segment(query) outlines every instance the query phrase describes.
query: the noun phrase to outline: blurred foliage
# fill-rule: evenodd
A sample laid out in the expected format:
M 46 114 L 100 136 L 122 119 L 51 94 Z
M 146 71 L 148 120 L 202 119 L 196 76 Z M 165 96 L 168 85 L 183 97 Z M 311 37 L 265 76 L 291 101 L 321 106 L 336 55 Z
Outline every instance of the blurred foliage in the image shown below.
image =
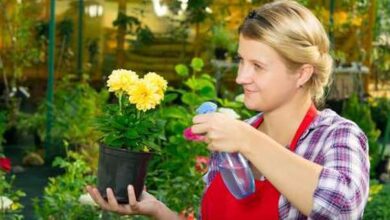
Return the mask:
M 56 22 L 56 48 L 55 52 L 56 68 L 57 72 L 61 73 L 64 72 L 69 72 L 73 71 L 76 65 L 75 60 L 74 52 L 72 49 L 72 44 L 74 32 L 74 22 L 69 18 L 65 18 Z M 41 20 L 36 22 L 35 27 L 35 39 L 39 45 L 39 58 L 41 62 L 45 62 L 47 58 L 48 47 L 49 41 L 49 21 L 43 21 Z
M 375 28 L 375 32 L 374 47 L 371 54 L 372 70 L 376 80 L 376 83 L 381 82 L 389 83 L 390 79 L 390 0 L 381 0 L 377 2 L 377 12 Z
M 193 58 L 189 66 L 184 64 L 178 64 L 175 68 L 178 77 L 182 78 L 184 82 L 181 87 L 168 89 L 161 112 L 161 117 L 167 120 L 166 130 L 167 142 L 164 142 L 162 148 L 163 154 L 155 157 L 150 166 L 147 181 L 148 188 L 150 192 L 169 207 L 178 212 L 198 212 L 200 203 L 204 188 L 204 183 L 202 179 L 203 173 L 196 169 L 196 158 L 199 156 L 208 156 L 209 152 L 203 143 L 186 141 L 183 136 L 183 130 L 192 125 L 192 118 L 195 114 L 196 108 L 202 103 L 206 101 L 212 101 L 217 102 L 221 106 L 236 109 L 243 116 L 249 114 L 244 110 L 243 103 L 218 98 L 216 94 L 215 81 L 209 74 L 203 71 L 204 63 L 202 59 L 198 58 Z
M 163 143 L 162 148 L 163 152 L 161 156 L 156 156 L 152 162 L 150 168 L 151 172 L 148 174 L 147 183 L 150 192 L 169 207 L 179 212 L 189 209 L 198 210 L 203 189 L 202 174 L 195 171 L 195 158 L 199 155 L 208 155 L 207 149 L 201 143 L 191 142 L 184 139 L 183 134 L 184 129 L 191 125 L 195 110 L 202 102 L 217 99 L 213 79 L 207 74 L 202 71 L 204 64 L 202 59 L 194 58 L 189 66 L 182 64 L 177 65 L 175 69 L 184 82 L 182 88 L 168 88 L 163 105 L 161 109 L 161 117 L 167 119 L 166 130 L 167 142 Z
M 41 198 L 34 198 L 33 203 L 35 218 L 39 220 L 66 220 L 70 219 L 87 220 L 96 220 L 100 219 L 109 220 L 143 219 L 143 217 L 137 217 L 121 216 L 117 214 L 104 211 L 96 206 L 91 205 L 90 203 L 84 204 L 80 202 L 80 196 L 87 194 L 86 190 L 84 190 L 87 185 L 96 185 L 96 177 L 94 176 L 90 166 L 85 157 L 74 151 L 68 151 L 65 158 L 58 157 L 53 161 L 53 166 L 62 169 L 64 173 L 56 177 L 51 177 L 47 186 L 45 187 L 44 192 Z
M 372 118 L 370 107 L 367 103 L 360 100 L 356 94 L 354 94 L 344 103 L 342 111 L 342 116 L 347 118 L 351 120 L 357 124 L 362 130 L 366 135 L 368 139 L 369 148 L 370 164 L 371 162 L 370 173 L 371 177 L 376 177 L 377 174 L 375 172 L 377 166 L 380 160 L 380 146 L 378 142 L 378 138 L 380 134 L 380 130 L 377 129 L 375 123 Z
M 6 128 L 7 124 L 7 116 L 5 111 L 0 111 L 0 157 L 2 156 L 3 152 L 3 145 L 5 142 L 4 136 L 3 136 L 5 132 L 7 127 Z
M 0 196 L 6 197 L 12 201 L 12 203 L 10 209 L 5 210 L 1 210 L 2 203 L 1 205 L 0 203 L 0 219 L 5 220 L 12 220 L 23 219 L 23 216 L 21 214 L 21 210 L 23 209 L 23 205 L 19 202 L 20 198 L 25 196 L 24 192 L 20 190 L 16 190 L 13 186 L 13 184 L 15 180 L 15 175 L 10 176 L 0 169 Z
M 54 145 L 61 151 L 63 140 L 69 143 L 72 148 L 81 151 L 81 153 L 90 153 L 91 159 L 96 166 L 96 157 L 98 150 L 98 135 L 93 126 L 96 116 L 100 113 L 108 99 L 108 92 L 104 90 L 98 92 L 89 85 L 87 76 L 85 74 L 82 81 L 75 80 L 77 77 L 73 75 L 66 75 L 57 85 L 54 94 L 53 111 L 54 119 L 51 133 Z M 19 131 L 32 134 L 37 133 L 41 141 L 45 140 L 46 136 L 46 110 L 47 106 L 44 99 L 34 114 L 22 113 L 17 126 Z
M 0 20 L 2 20 L 5 28 L 2 40 L 3 48 L 0 52 L 0 56 L 3 61 L 9 65 L 4 65 L 4 70 L 7 76 L 10 76 L 9 82 L 11 87 L 16 87 L 20 82 L 24 80 L 23 75 L 24 68 L 32 65 L 37 62 L 38 52 L 36 43 L 33 39 L 34 27 L 36 20 L 36 16 L 39 12 L 40 9 L 37 4 L 31 1 L 24 2 L 23 4 L 18 4 L 16 0 L 0 0 Z
M 131 38 L 132 39 L 128 41 L 136 48 L 138 48 L 148 44 L 152 43 L 154 39 L 154 36 L 152 32 L 149 27 L 141 22 L 137 17 L 133 16 L 127 15 L 121 12 L 119 12 L 117 18 L 113 22 L 113 26 L 115 26 L 122 27 Z
M 2 86 L 3 91 L 0 91 L 0 104 L 4 103 L 4 107 L 8 114 L 7 128 L 13 128 L 16 123 L 21 101 L 21 97 L 16 94 L 26 79 L 24 72 L 26 67 L 30 67 L 39 61 L 38 56 L 37 43 L 33 37 L 34 24 L 36 21 L 37 14 L 39 13 L 39 7 L 33 1 L 28 1 L 23 4 L 18 4 L 16 0 L 0 0 L 0 18 L 2 25 L 2 37 L 0 53 L 0 73 L 2 73 Z
M 390 99 L 389 99 L 385 97 L 380 97 L 376 98 L 369 98 L 368 101 L 370 106 L 371 112 L 372 117 L 377 127 L 381 132 L 381 136 L 385 135 L 385 129 L 389 119 L 390 121 Z
M 383 220 L 390 219 L 390 204 L 389 200 L 390 196 L 390 184 L 387 184 L 383 185 L 373 180 L 370 184 L 370 188 L 369 199 L 364 212 L 363 219 L 371 220 L 374 219 Z
M 100 212 L 95 207 L 87 205 L 82 205 L 78 200 L 80 196 L 84 193 L 84 189 L 88 184 L 92 184 L 95 182 L 95 178 L 91 174 L 91 169 L 87 163 L 83 159 L 80 155 L 74 152 L 69 152 L 66 159 L 58 157 L 53 161 L 53 166 L 64 169 L 65 173 L 62 175 L 55 177 L 49 178 L 49 183 L 45 188 L 41 199 L 35 198 L 33 201 L 35 214 L 37 219 L 89 219 L 99 219 Z

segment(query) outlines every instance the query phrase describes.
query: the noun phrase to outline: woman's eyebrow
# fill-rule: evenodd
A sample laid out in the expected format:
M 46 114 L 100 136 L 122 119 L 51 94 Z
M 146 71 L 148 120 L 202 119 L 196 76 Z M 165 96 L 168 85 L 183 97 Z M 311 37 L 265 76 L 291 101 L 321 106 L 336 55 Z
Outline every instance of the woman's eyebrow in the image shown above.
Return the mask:
M 263 61 L 255 59 L 251 59 L 248 61 L 255 63 L 257 63 L 261 65 L 266 66 L 266 65 Z M 241 58 L 242 58 L 241 54 L 238 52 L 236 52 L 236 57 Z

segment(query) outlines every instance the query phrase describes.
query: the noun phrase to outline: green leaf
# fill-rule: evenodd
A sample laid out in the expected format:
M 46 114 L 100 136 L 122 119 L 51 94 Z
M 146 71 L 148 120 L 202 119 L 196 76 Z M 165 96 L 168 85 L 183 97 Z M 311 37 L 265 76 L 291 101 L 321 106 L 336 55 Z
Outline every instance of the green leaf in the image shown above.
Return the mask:
M 164 109 L 163 110 L 163 117 L 166 118 L 170 118 L 179 119 L 184 117 L 185 119 L 188 114 L 188 110 L 181 106 L 171 106 L 173 107 L 168 107 Z
M 175 66 L 175 70 L 178 75 L 182 77 L 187 77 L 189 74 L 189 70 L 187 66 L 183 64 L 179 64 Z
M 168 95 L 167 93 L 164 97 L 164 103 L 169 103 L 175 100 L 176 98 L 177 100 L 178 94 L 176 93 L 169 93 Z
M 208 87 L 210 86 L 202 88 L 199 92 L 199 94 L 202 98 L 209 99 L 214 99 L 218 96 L 216 96 L 216 92 L 214 87 Z
M 204 65 L 204 63 L 202 59 L 197 57 L 196 57 L 192 59 L 191 63 L 191 67 L 192 67 L 194 71 L 200 72 L 202 69 Z
M 191 106 L 195 106 L 199 105 L 202 101 L 200 97 L 198 95 L 191 93 L 187 93 L 183 95 L 182 98 L 183 103 L 184 103 Z
M 185 81 L 185 85 L 187 85 L 191 90 L 196 91 L 198 87 L 198 80 L 196 78 L 192 77 Z M 187 92 L 183 91 L 183 95 L 184 94 Z
M 161 149 L 160 145 L 157 144 L 152 141 L 145 141 L 144 144 L 145 145 L 157 152 L 160 152 L 161 150 Z
M 140 136 L 137 130 L 135 129 L 130 129 L 125 133 L 125 137 L 131 139 L 135 139 L 139 137 Z

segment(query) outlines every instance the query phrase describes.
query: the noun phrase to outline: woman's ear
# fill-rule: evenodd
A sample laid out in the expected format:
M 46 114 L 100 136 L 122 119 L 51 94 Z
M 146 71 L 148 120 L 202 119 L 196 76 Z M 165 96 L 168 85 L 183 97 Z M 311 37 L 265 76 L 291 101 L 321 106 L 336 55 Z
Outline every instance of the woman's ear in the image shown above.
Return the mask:
M 314 68 L 313 65 L 309 64 L 304 64 L 298 69 L 297 76 L 297 88 L 299 88 L 303 87 L 305 83 L 309 81 L 312 76 L 314 72 Z

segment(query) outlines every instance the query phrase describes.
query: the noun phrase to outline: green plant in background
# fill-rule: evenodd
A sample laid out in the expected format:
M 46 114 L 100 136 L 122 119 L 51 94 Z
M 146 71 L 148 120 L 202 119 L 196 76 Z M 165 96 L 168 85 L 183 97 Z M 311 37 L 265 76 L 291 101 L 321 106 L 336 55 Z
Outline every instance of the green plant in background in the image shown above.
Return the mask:
M 133 38 L 129 41 L 134 47 L 138 48 L 150 43 L 154 41 L 154 36 L 152 32 L 148 26 L 144 24 L 136 17 L 127 15 L 119 11 L 117 19 L 113 21 L 113 26 L 124 27 L 125 31 L 126 29 L 126 34 Z
M 88 76 L 83 75 L 84 79 L 81 81 L 74 81 L 78 78 L 74 75 L 68 75 L 58 84 L 54 96 L 54 108 L 53 115 L 55 115 L 54 125 L 52 129 L 53 137 L 57 137 L 58 141 L 65 139 L 71 146 L 80 147 L 90 144 L 97 141 L 98 136 L 92 125 L 94 124 L 95 117 L 100 113 L 108 98 L 108 93 L 105 91 L 98 92 L 88 84 Z
M 3 145 L 5 141 L 3 136 L 5 131 L 6 131 L 7 125 L 7 119 L 6 112 L 4 111 L 0 111 L 0 156 L 2 155 L 3 151 Z
M 208 73 L 203 72 L 204 63 L 202 59 L 198 58 L 194 58 L 189 66 L 182 64 L 176 65 L 175 70 L 177 74 L 184 82 L 181 87 L 173 88 L 169 88 L 164 101 L 160 117 L 167 118 L 167 123 L 165 128 L 165 132 L 168 139 L 162 146 L 162 154 L 154 158 L 149 169 L 153 171 L 148 174 L 147 182 L 148 190 L 157 198 L 162 201 L 174 210 L 183 213 L 197 213 L 204 188 L 204 184 L 202 176 L 206 170 L 200 168 L 206 165 L 209 152 L 203 143 L 194 142 L 190 142 L 184 139 L 183 135 L 183 131 L 192 124 L 192 118 L 195 114 L 195 110 L 202 102 L 209 101 L 214 101 L 218 102 L 220 106 L 240 109 L 240 113 L 245 112 L 242 103 L 234 101 L 218 98 L 216 94 L 215 81 Z
M 385 133 L 386 126 L 388 121 L 390 118 L 390 101 L 388 98 L 384 97 L 379 97 L 381 98 L 369 98 L 368 102 L 369 102 L 370 107 L 372 115 L 372 117 L 377 126 L 377 127 L 381 132 L 381 134 L 382 138 Z
M 236 42 L 233 37 L 233 34 L 222 24 L 217 24 L 212 26 L 211 31 L 211 39 L 210 37 L 212 47 L 214 51 L 216 58 L 220 58 L 224 59 L 227 54 L 227 53 L 231 53 L 235 52 L 236 48 Z M 220 53 L 226 53 L 224 54 L 218 54 Z
M 11 164 L 10 159 L 4 156 L 3 147 L 2 145 L 4 141 L 3 135 L 6 129 L 7 119 L 6 112 L 0 110 L 0 219 L 22 219 L 22 215 L 20 213 L 23 206 L 19 202 L 21 197 L 25 196 L 25 193 L 20 190 L 15 190 L 13 187 L 13 183 L 15 179 L 14 175 L 9 176 L 6 172 L 10 172 L 11 168 Z
M 57 157 L 53 162 L 53 166 L 64 169 L 64 174 L 56 177 L 50 178 L 47 186 L 45 187 L 43 195 L 41 199 L 36 198 L 33 200 L 34 204 L 34 209 L 37 219 L 89 219 L 99 219 L 100 212 L 96 207 L 88 205 L 84 205 L 79 202 L 79 197 L 85 193 L 84 189 L 87 184 L 93 184 L 95 181 L 94 177 L 91 172 L 89 165 L 85 162 L 83 157 L 75 152 L 69 151 L 66 158 Z
M 382 0 L 377 2 L 377 8 L 375 30 L 375 44 L 373 45 L 373 49 L 370 57 L 372 64 L 371 70 L 375 79 L 375 83 L 376 89 L 381 81 L 385 86 L 390 80 L 390 44 L 389 40 L 390 26 L 390 0 Z
M 20 215 L 21 209 L 24 207 L 19 203 L 19 199 L 25 195 L 23 191 L 13 189 L 13 183 L 15 179 L 15 175 L 9 176 L 6 175 L 11 171 L 11 162 L 9 158 L 5 157 L 0 150 L 0 219 L 22 219 L 22 216 Z
M 2 49 L 0 51 L 0 60 L 4 61 L 4 66 L 2 68 L 2 76 L 4 88 L 4 91 L 0 91 L 4 100 L 5 106 L 9 113 L 8 128 L 15 126 L 20 105 L 21 100 L 14 93 L 21 90 L 21 86 L 24 80 L 24 69 L 31 66 L 38 61 L 38 51 L 34 43 L 32 34 L 35 20 L 34 19 L 39 11 L 37 5 L 30 1 L 25 2 L 22 4 L 18 4 L 17 1 L 0 0 L 0 19 L 3 24 Z
M 65 18 L 61 20 L 56 23 L 56 41 L 59 49 L 55 51 L 55 59 L 57 64 L 55 68 L 60 73 L 72 71 L 74 70 L 74 64 L 73 64 L 75 60 L 74 53 L 71 46 L 72 42 L 72 36 L 74 33 L 74 22 L 69 18 L 65 17 Z M 39 59 L 42 63 L 46 62 L 47 57 L 47 49 L 49 41 L 49 22 L 45 20 L 42 20 L 37 22 L 35 26 L 35 41 L 38 42 L 39 55 Z
M 53 148 L 57 151 L 56 154 L 60 154 L 64 152 L 63 140 L 67 141 L 71 148 L 90 155 L 89 160 L 96 166 L 96 158 L 98 150 L 97 142 L 99 137 L 97 132 L 93 127 L 97 115 L 100 114 L 108 98 L 108 93 L 105 91 L 98 92 L 88 84 L 88 78 L 85 74 L 81 81 L 76 80 L 78 77 L 74 75 L 67 75 L 58 82 L 54 96 L 53 111 L 54 118 L 52 130 Z M 18 121 L 17 127 L 19 131 L 29 134 L 36 134 L 38 140 L 37 144 L 41 143 L 45 139 L 46 133 L 46 105 L 45 100 L 38 106 L 38 110 L 34 114 L 22 113 Z
M 195 113 L 195 109 L 203 102 L 209 100 L 216 100 L 216 93 L 213 79 L 206 73 L 202 72 L 204 64 L 202 59 L 194 58 L 191 63 L 190 67 L 181 63 L 175 67 L 176 73 L 185 80 L 183 88 L 169 88 L 163 104 L 161 116 L 167 119 L 167 123 L 165 129 L 165 133 L 168 138 L 167 142 L 163 142 L 162 156 L 155 157 L 149 170 L 154 170 L 148 176 L 148 180 L 147 184 L 150 192 L 174 210 L 179 212 L 187 209 L 198 210 L 198 209 L 203 188 L 202 173 L 196 172 L 195 167 L 195 157 L 201 155 L 207 155 L 208 151 L 202 144 L 189 142 L 183 138 L 183 132 L 185 128 L 192 124 L 191 119 Z
M 24 207 L 19 203 L 20 198 L 25 196 L 24 192 L 20 190 L 15 190 L 13 187 L 13 183 L 15 179 L 15 176 L 13 175 L 8 178 L 7 177 L 6 173 L 2 170 L 0 168 L 0 219 L 9 220 L 7 219 L 11 220 L 22 219 L 21 211 Z
M 390 195 L 390 184 L 383 185 L 375 181 L 371 181 L 370 186 L 370 188 L 369 199 L 365 209 L 363 219 L 371 220 L 372 219 L 378 219 L 383 220 L 390 219 L 390 205 L 389 201 Z
M 368 104 L 359 100 L 358 95 L 354 94 L 344 103 L 342 112 L 342 116 L 343 116 L 353 121 L 363 130 L 366 135 L 368 139 L 370 160 L 371 163 L 370 172 L 371 177 L 376 177 L 375 171 L 378 164 L 380 160 L 379 149 L 379 145 L 377 141 L 381 131 L 377 129 L 375 123 L 372 118 L 370 108 Z
M 105 220 L 114 220 L 137 219 L 137 217 L 133 218 L 125 216 L 120 216 L 113 213 L 103 211 L 96 206 L 84 189 L 87 185 L 96 184 L 96 178 L 92 171 L 90 164 L 87 161 L 85 157 L 74 151 L 67 151 L 67 155 L 66 158 L 57 157 L 53 162 L 53 166 L 58 167 L 64 170 L 63 174 L 56 177 L 49 178 L 49 183 L 45 188 L 42 198 L 33 198 L 33 202 L 35 217 L 40 220 L 52 219 L 65 220 L 71 219 L 86 220 L 104 219 Z

